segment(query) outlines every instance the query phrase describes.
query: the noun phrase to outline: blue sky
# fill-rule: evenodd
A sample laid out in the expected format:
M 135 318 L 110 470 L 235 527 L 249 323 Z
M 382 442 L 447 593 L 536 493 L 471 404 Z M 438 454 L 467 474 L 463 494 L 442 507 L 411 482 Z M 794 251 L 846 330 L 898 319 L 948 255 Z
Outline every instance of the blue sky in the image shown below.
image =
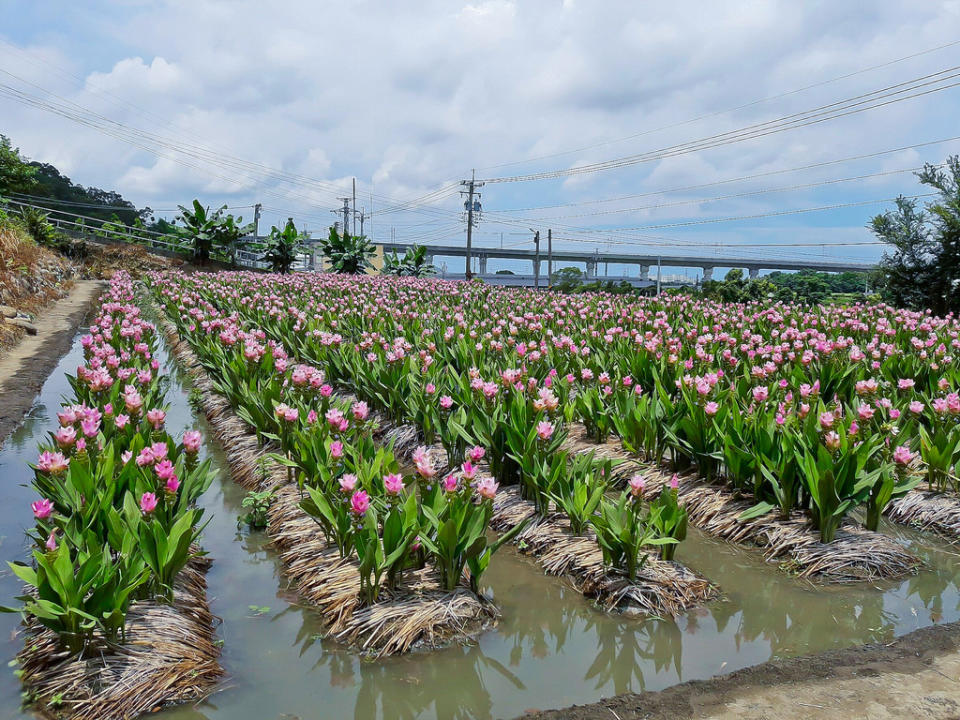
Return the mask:
M 455 184 L 475 168 L 480 179 L 560 171 L 560 178 L 486 184 L 476 244 L 530 246 L 530 228 L 555 228 L 556 247 L 676 254 L 734 252 L 741 257 L 876 259 L 880 251 L 864 224 L 891 203 L 868 202 L 923 192 L 910 170 L 960 151 L 960 140 L 886 152 L 959 135 L 960 86 L 774 134 L 596 172 L 570 173 L 572 168 L 700 141 L 960 66 L 960 31 L 960 1 L 670 3 L 478 0 L 474 2 L 350 3 L 212 1 L 60 3 L 0 1 L 0 85 L 0 129 L 31 158 L 55 164 L 77 182 L 116 190 L 140 205 L 169 210 L 198 196 L 205 204 L 228 204 L 249 220 L 253 202 L 263 203 L 265 227 L 293 216 L 301 227 L 320 232 L 357 180 L 358 206 L 372 212 L 373 238 L 462 244 L 463 230 Z M 863 205 L 770 217 L 750 217 L 855 202 Z M 47 107 L 46 111 L 23 103 L 24 96 Z M 81 122 L 49 112 L 51 105 Z

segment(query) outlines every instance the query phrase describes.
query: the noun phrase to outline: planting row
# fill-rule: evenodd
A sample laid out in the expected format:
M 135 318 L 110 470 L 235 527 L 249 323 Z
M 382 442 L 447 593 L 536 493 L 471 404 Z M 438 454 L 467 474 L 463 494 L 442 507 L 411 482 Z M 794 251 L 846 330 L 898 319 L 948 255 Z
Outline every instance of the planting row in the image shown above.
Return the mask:
M 924 481 L 931 490 L 953 489 L 960 444 L 956 321 L 879 306 L 830 308 L 717 304 L 679 297 L 636 301 L 605 295 L 566 297 L 443 282 L 303 275 L 282 278 L 237 273 L 184 280 L 186 305 L 202 299 L 227 315 L 232 313 L 286 346 L 298 357 L 325 368 L 333 382 L 345 385 L 398 423 L 414 422 L 428 443 L 437 438 L 457 464 L 473 441 L 488 448 L 493 475 L 500 484 L 524 483 L 528 497 L 551 482 L 551 468 L 531 458 L 532 437 L 561 440 L 571 422 L 578 422 L 596 443 L 614 433 L 626 448 L 657 462 L 668 460 L 681 472 L 686 467 L 752 501 L 742 519 L 774 512 L 785 518 L 802 511 L 826 543 L 832 540 L 852 509 L 863 507 L 866 527 L 873 529 L 890 503 Z
M 460 460 L 451 473 L 439 472 L 450 465 L 450 455 L 420 447 L 409 455 L 412 473 L 401 475 L 392 452 L 375 445 L 371 412 L 365 400 L 339 406 L 333 390 L 317 367 L 294 363 L 281 343 L 266 339 L 263 329 L 243 326 L 206 303 L 185 313 L 180 309 L 196 303 L 160 283 L 161 295 L 219 390 L 261 437 L 279 445 L 282 461 L 306 497 L 299 505 L 318 522 L 327 538 L 344 559 L 356 555 L 366 603 L 376 602 L 382 581 L 392 591 L 404 570 L 430 563 L 439 571 L 444 589 L 453 590 L 465 574 L 474 592 L 494 550 L 527 524 L 513 522 L 496 543 L 488 545 L 484 535 L 493 518 L 498 482 L 484 473 L 486 450 L 469 442 L 462 429 Z M 586 459 L 567 467 L 565 455 L 556 451 L 562 436 L 547 422 L 525 435 L 528 462 L 551 469 L 558 482 L 549 489 L 531 483 L 524 488 L 543 515 L 551 499 L 567 510 L 570 525 L 578 535 L 590 524 L 597 531 L 597 555 L 632 581 L 650 556 L 648 548 L 660 548 L 667 559 L 685 532 L 685 514 L 676 501 L 675 488 L 650 504 L 640 500 L 641 480 L 614 502 L 604 496 L 610 472 Z
M 142 318 L 128 275 L 118 272 L 102 301 L 89 333 L 82 338 L 85 362 L 69 380 L 74 398 L 58 412 L 59 429 L 41 446 L 32 484 L 39 497 L 31 506 L 33 525 L 27 532 L 34 545 L 31 563 L 11 563 L 11 570 L 29 586 L 20 606 L 30 636 L 20 659 L 22 681 L 37 699 L 61 698 L 75 714 L 92 713 L 100 717 L 123 717 L 168 702 L 197 696 L 197 688 L 219 676 L 211 617 L 206 607 L 203 562 L 197 541 L 203 526 L 203 511 L 195 503 L 213 480 L 208 464 L 197 460 L 202 439 L 198 431 L 188 431 L 179 440 L 166 432 L 165 379 L 156 358 L 159 341 L 154 325 Z M 159 658 L 168 663 L 163 681 L 145 668 Z M 177 643 L 162 639 L 166 633 L 182 636 Z M 137 646 L 119 648 L 134 634 Z M 103 662 L 87 662 L 89 656 L 99 656 Z

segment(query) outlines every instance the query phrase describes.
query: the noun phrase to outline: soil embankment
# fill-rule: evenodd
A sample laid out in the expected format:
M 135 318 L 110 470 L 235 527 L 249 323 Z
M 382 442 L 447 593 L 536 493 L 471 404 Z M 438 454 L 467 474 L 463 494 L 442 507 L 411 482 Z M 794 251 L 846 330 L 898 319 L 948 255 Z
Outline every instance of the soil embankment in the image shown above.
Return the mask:
M 0 359 L 0 447 L 32 404 L 44 381 L 60 359 L 70 348 L 77 329 L 104 286 L 100 281 L 86 280 L 76 282 L 68 295 L 50 306 L 39 315 L 34 324 L 37 329 L 36 335 L 27 335 L 18 344 L 6 351 Z
M 708 680 L 687 682 L 662 691 L 615 696 L 593 704 L 526 714 L 522 717 L 540 720 L 795 720 L 849 720 L 867 717 L 876 720 L 911 717 L 938 720 L 960 719 L 960 622 L 920 629 L 904 636 L 887 645 L 869 645 L 784 660 L 772 661 Z

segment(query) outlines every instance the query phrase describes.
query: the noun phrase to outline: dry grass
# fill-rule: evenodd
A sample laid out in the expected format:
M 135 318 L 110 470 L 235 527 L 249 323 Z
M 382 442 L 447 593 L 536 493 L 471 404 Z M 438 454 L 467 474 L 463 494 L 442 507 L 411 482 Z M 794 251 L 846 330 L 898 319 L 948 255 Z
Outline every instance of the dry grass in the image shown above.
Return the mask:
M 845 523 L 837 533 L 834 541 L 828 544 L 821 543 L 817 532 L 805 515 L 798 513 L 785 520 L 770 514 L 742 522 L 738 517 L 754 503 L 749 499 L 736 499 L 729 489 L 706 485 L 693 475 L 685 475 L 679 479 L 678 497 L 688 511 L 691 524 L 708 534 L 734 543 L 760 546 L 768 560 L 778 560 L 789 570 L 802 577 L 832 583 L 844 583 L 901 577 L 917 571 L 921 561 L 889 537 Z M 656 468 L 646 467 L 643 474 L 647 482 L 646 494 L 654 496 L 670 477 Z
M 196 701 L 210 692 L 224 672 L 217 663 L 220 651 L 215 639 L 215 618 L 207 606 L 205 572 L 210 561 L 196 559 L 182 571 L 175 585 L 173 605 L 141 600 L 131 605 L 127 622 L 127 643 L 117 646 L 102 640 L 98 648 L 84 656 L 70 655 L 59 646 L 56 634 L 35 623 L 26 629 L 26 648 L 17 656 L 23 683 L 32 696 L 34 709 L 46 716 L 76 720 L 121 720 L 138 716 L 172 704 Z
M 891 502 L 886 511 L 887 517 L 894 522 L 913 525 L 923 530 L 932 531 L 953 544 L 960 542 L 960 498 L 953 495 L 915 489 Z
M 525 521 L 532 520 L 516 537 L 514 542 L 525 547 L 523 551 L 535 556 L 548 574 L 565 577 L 585 596 L 593 599 L 605 609 L 661 617 L 675 617 L 719 597 L 717 588 L 679 563 L 661 560 L 657 554 L 650 552 L 636 579 L 632 581 L 621 572 L 604 566 L 602 553 L 593 534 L 572 535 L 566 517 L 558 513 L 539 518 L 533 504 L 521 498 L 517 487 L 500 490 L 495 500 L 492 526 L 498 531 L 507 531 Z
M 270 508 L 268 533 L 277 549 L 286 574 L 295 582 L 300 599 L 321 611 L 325 626 L 324 634 L 374 657 L 405 653 L 418 648 L 430 648 L 471 639 L 499 620 L 499 611 L 491 602 L 462 586 L 451 592 L 441 589 L 437 572 L 430 568 L 406 574 L 393 592 L 382 590 L 380 602 L 364 607 L 359 598 L 359 575 L 355 559 L 341 559 L 336 548 L 327 542 L 317 523 L 299 507 L 299 490 L 287 482 L 286 469 L 265 458 L 273 448 L 259 446 L 252 432 L 233 412 L 227 400 L 215 392 L 212 383 L 187 343 L 179 339 L 172 324 L 162 317 L 160 326 L 166 334 L 172 353 L 188 371 L 201 395 L 204 410 L 216 436 L 226 453 L 233 476 L 240 485 L 253 490 L 275 488 L 276 496 Z
M 0 224 L 0 304 L 7 304 L 33 317 L 51 302 L 65 296 L 72 285 L 71 277 L 76 273 L 76 266 L 55 252 L 39 246 L 18 226 L 11 224 Z M 25 333 L 22 329 L 4 322 L 0 318 L 0 350 L 14 344 Z

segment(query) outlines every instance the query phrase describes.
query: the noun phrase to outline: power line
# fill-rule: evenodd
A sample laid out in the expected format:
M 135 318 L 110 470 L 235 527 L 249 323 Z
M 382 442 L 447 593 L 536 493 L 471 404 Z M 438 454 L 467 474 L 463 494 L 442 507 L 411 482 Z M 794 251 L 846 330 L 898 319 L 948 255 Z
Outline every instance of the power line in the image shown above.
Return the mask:
M 489 170 L 568 155 L 631 140 L 658 132 L 684 126 L 698 121 L 731 113 L 770 101 L 779 99 L 836 82 L 922 56 L 960 44 L 960 39 L 895 59 L 795 89 L 745 103 L 728 109 L 710 112 L 679 122 L 666 125 L 618 138 L 576 148 L 480 168 L 482 170 Z
M 487 183 L 522 182 L 566 177 L 618 168 L 723 146 L 820 123 L 956 87 L 960 82 L 943 84 L 960 76 L 958 65 L 944 70 L 839 101 L 775 119 L 648 152 L 570 168 L 507 177 L 485 178 Z M 940 87 L 921 90 L 937 83 Z

